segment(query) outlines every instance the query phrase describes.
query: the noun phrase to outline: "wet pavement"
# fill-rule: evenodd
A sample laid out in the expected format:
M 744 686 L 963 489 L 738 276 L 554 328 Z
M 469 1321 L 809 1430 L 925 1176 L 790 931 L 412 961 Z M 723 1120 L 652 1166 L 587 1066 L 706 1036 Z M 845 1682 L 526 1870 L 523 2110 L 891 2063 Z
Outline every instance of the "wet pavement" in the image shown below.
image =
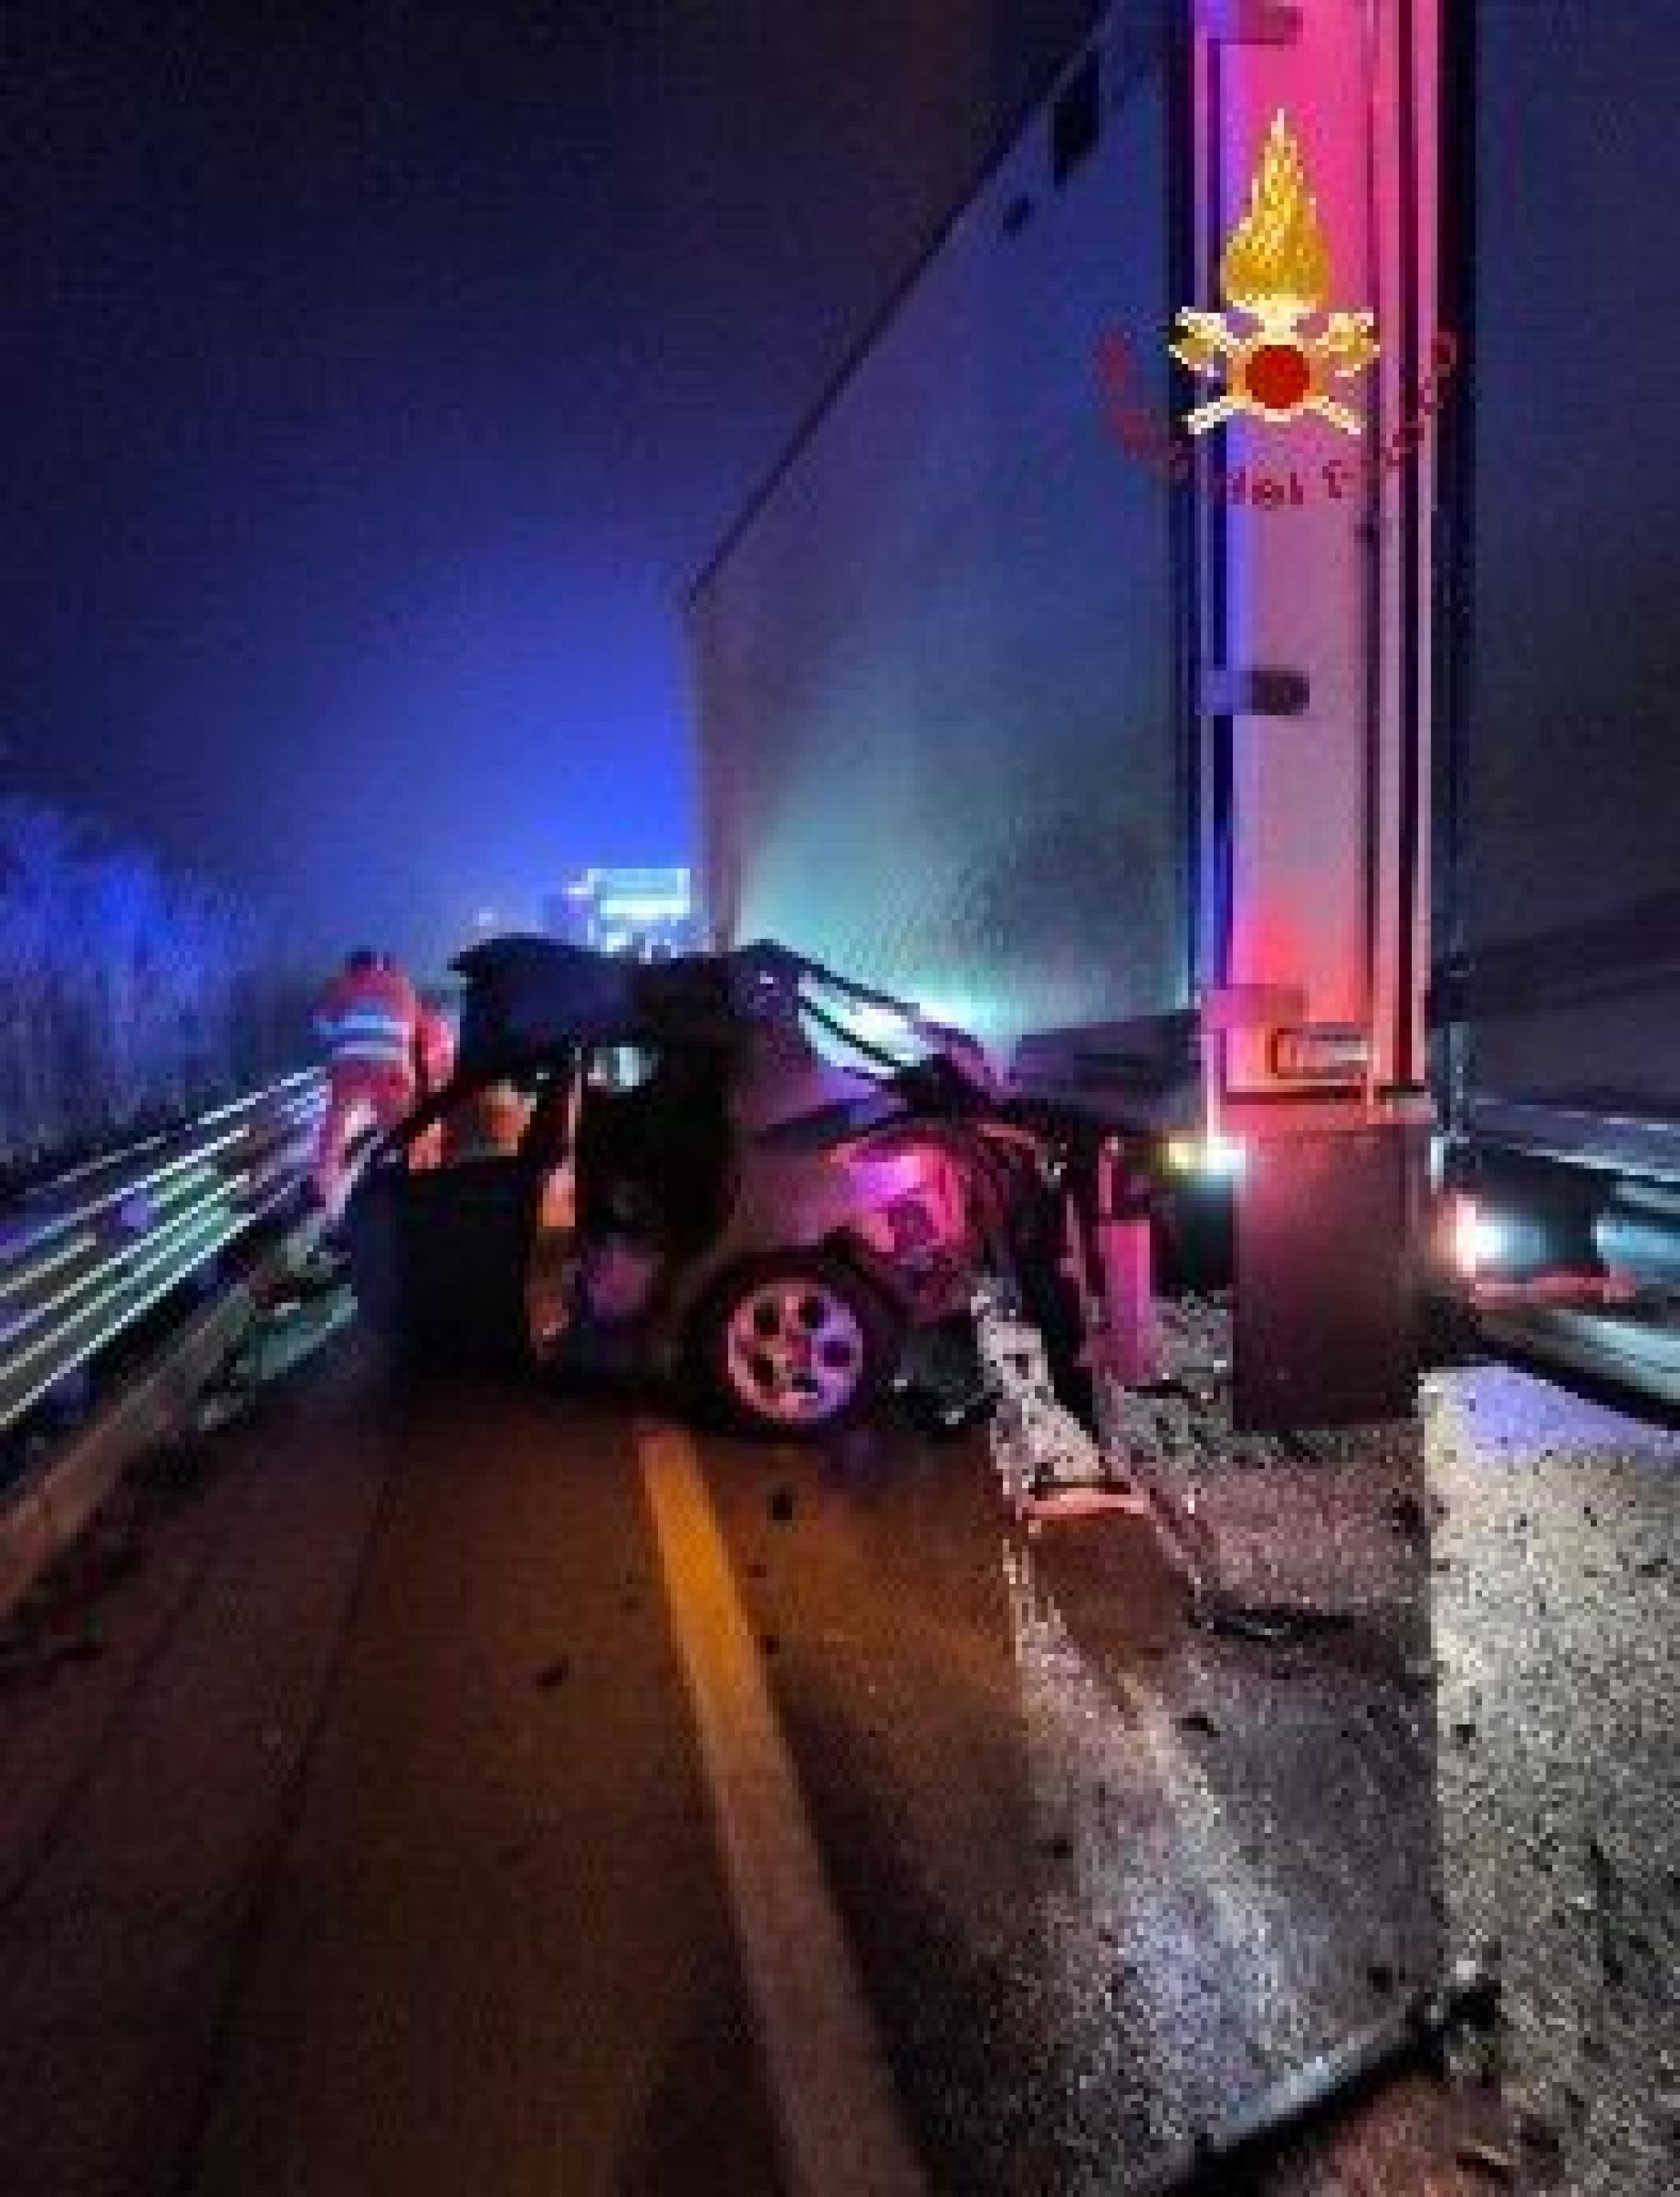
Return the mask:
M 1418 1423 L 1283 1443 L 1229 1435 L 1217 1307 L 1173 1315 L 1171 1389 L 1116 1414 L 1116 1435 L 1159 1510 L 1027 1527 L 1011 1518 L 985 1434 L 933 1441 L 894 1423 L 814 1452 L 696 1438 L 698 1500 L 721 1542 L 721 1578 L 657 1518 L 648 1428 L 624 1401 L 459 1382 L 399 1394 L 352 1335 L 257 1411 L 154 1464 L 121 1559 L 43 1603 L 0 1661 L 0 2188 L 59 2193 L 775 2191 L 789 2178 L 788 1991 L 765 1981 L 764 1917 L 797 1830 L 863 2008 L 866 2044 L 825 2061 L 843 2119 L 858 2049 L 879 2049 L 905 2144 L 926 2188 L 960 2194 L 1144 2190 L 1234 2108 L 1397 2011 L 1455 1955 L 1496 1944 L 1504 1992 L 1496 2051 L 1463 2049 L 1449 2082 L 1414 2068 L 1246 2172 L 1206 2172 L 1196 2187 L 1282 2192 L 1663 2191 L 1680 2169 L 1680 2038 L 1676 2038 L 1675 1500 L 1680 1440 L 1495 1365 L 1432 1375 Z M 749 1701 L 709 1704 L 692 1648 L 739 1617 Z

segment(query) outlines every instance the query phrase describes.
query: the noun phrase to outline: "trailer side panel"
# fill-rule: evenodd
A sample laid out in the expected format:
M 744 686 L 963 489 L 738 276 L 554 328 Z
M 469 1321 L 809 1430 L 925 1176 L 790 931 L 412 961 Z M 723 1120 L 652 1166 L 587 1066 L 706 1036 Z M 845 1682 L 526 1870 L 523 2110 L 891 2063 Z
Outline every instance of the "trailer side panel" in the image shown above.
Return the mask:
M 1186 769 L 1175 705 L 1172 526 L 1166 485 L 1117 449 L 1105 430 L 1097 362 L 1105 334 L 1130 333 L 1139 397 L 1165 411 L 1167 106 L 1158 9 L 1121 9 L 954 223 L 907 295 L 720 554 L 692 600 L 709 887 L 714 925 L 733 939 L 769 934 L 1000 1039 L 1027 1029 L 1179 1007 L 1190 989 Z
M 1474 53 L 1463 40 L 1454 61 L 1461 111 L 1458 312 L 1467 323 L 1469 444 L 1454 503 L 1457 679 L 1442 800 L 1438 939 L 1449 955 L 1439 984 L 1438 1022 L 1453 1029 L 1457 1114 L 1473 1125 L 1492 1109 L 1541 1109 L 1590 1144 L 1592 1122 L 1626 1116 L 1673 1121 L 1680 1155 L 1680 622 L 1674 607 L 1674 530 L 1680 507 L 1680 438 L 1672 419 L 1671 352 L 1680 333 L 1672 272 L 1680 264 L 1680 196 L 1665 182 L 1672 167 L 1675 26 L 1664 9 L 1509 0 L 1475 10 Z

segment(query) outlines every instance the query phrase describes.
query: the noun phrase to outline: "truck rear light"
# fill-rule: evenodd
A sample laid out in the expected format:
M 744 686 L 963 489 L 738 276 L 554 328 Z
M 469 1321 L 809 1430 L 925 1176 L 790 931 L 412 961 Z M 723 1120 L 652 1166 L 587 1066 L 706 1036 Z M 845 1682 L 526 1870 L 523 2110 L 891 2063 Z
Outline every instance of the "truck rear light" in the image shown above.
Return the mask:
M 1480 1209 L 1474 1197 L 1460 1191 L 1452 1198 L 1449 1222 L 1449 1242 L 1452 1265 L 1465 1281 L 1472 1281 L 1491 1267 L 1496 1266 L 1506 1247 L 1505 1232 L 1499 1223 Z
M 1216 1134 L 1207 1138 L 1174 1137 L 1168 1139 L 1166 1148 L 1167 1165 L 1175 1173 L 1227 1180 L 1241 1174 L 1244 1162 L 1244 1149 L 1239 1141 Z
M 1370 1044 L 1368 1031 L 1353 1025 L 1308 1025 L 1275 1030 L 1270 1046 L 1272 1070 L 1277 1077 L 1293 1080 L 1357 1082 L 1363 1081 L 1370 1063 Z

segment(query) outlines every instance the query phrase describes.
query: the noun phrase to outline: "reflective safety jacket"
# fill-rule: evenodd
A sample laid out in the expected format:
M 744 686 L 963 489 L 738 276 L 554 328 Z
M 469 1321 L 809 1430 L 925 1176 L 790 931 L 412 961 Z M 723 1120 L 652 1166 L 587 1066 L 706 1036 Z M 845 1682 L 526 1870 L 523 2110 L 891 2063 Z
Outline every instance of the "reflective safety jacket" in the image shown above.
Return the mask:
M 416 1036 L 420 1012 L 419 1000 L 407 977 L 393 969 L 376 968 L 360 971 L 345 971 L 329 985 L 318 1003 L 315 1017 L 315 1031 L 327 1048 L 331 1069 L 376 1069 L 399 1073 L 408 1083 L 414 1081 Z
M 415 1058 L 420 1090 L 428 1094 L 441 1090 L 449 1081 L 453 1070 L 455 1047 L 455 1034 L 449 1021 L 437 1010 L 422 1006 L 419 1012 L 415 1037 Z

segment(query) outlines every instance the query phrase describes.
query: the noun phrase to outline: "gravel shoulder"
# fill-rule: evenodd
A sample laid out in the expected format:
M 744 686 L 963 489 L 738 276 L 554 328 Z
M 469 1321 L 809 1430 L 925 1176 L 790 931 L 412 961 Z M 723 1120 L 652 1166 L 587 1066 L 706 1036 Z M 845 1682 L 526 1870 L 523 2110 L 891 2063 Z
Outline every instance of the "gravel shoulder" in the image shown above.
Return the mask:
M 1680 2182 L 1680 2027 L 1675 2006 L 1680 1933 L 1680 1786 L 1671 1723 L 1680 1662 L 1680 1436 L 1507 1365 L 1469 1363 L 1430 1372 L 1416 1421 L 1293 1439 L 1233 1435 L 1227 1414 L 1228 1325 L 1219 1304 L 1193 1300 L 1164 1308 L 1165 1394 L 1112 1400 L 1111 1446 L 1156 1487 L 1208 1591 L 1240 1606 L 1294 1606 L 1352 1622 L 1394 1667 L 1412 1701 L 1401 1734 L 1433 1822 L 1445 1949 L 1496 1951 L 1505 1983 L 1496 2157 L 1510 2183 L 1601 2197 L 1668 2190 Z

